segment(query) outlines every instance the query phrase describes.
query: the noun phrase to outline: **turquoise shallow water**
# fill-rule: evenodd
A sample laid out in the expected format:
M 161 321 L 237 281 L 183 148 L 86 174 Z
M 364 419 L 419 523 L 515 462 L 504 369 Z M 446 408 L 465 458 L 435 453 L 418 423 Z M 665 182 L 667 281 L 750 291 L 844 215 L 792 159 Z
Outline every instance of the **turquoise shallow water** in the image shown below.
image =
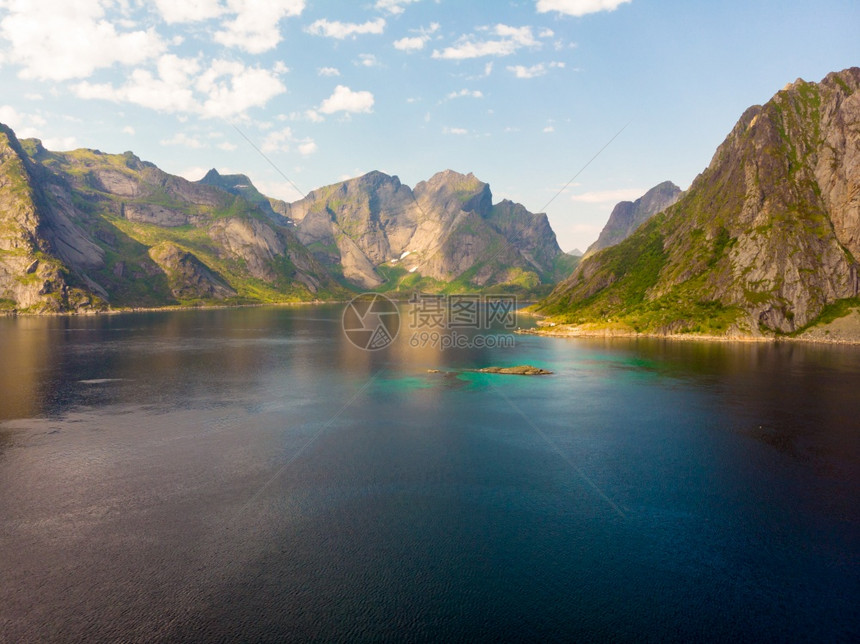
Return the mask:
M 856 348 L 618 340 L 570 340 L 517 336 L 514 348 L 443 350 L 410 348 L 407 328 L 390 348 L 372 354 L 354 348 L 340 331 L 340 306 L 137 314 L 101 318 L 0 320 L 0 641 L 158 641 L 409 640 L 852 640 L 860 635 L 856 610 L 860 592 L 860 354 Z M 551 369 L 555 375 L 534 378 L 473 373 L 465 369 L 526 363 Z

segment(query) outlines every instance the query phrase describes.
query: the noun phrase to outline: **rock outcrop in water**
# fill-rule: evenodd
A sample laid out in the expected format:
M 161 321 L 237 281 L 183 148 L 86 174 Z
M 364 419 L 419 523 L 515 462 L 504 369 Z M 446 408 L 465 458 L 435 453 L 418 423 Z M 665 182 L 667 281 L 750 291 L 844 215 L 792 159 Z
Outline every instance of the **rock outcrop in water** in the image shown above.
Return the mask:
M 509 375 L 524 375 L 528 376 L 541 375 L 553 375 L 552 371 L 529 365 L 518 365 L 520 366 L 502 367 L 497 367 L 497 366 L 478 369 L 478 372 L 483 373 Z
M 590 256 L 538 306 L 540 311 L 568 323 L 597 323 L 656 333 L 792 334 L 840 312 L 847 313 L 858 294 L 858 262 L 860 246 L 860 67 L 829 74 L 820 84 L 798 80 L 777 93 L 766 105 L 749 108 L 716 152 L 711 163 L 679 201 L 647 222 L 625 241 Z
M 502 367 L 494 366 L 477 369 L 465 370 L 477 373 L 508 375 L 539 376 L 542 375 L 554 375 L 552 371 L 529 365 L 517 365 L 519 366 Z M 427 372 L 432 374 L 455 375 L 460 372 L 444 372 L 438 369 L 428 369 Z

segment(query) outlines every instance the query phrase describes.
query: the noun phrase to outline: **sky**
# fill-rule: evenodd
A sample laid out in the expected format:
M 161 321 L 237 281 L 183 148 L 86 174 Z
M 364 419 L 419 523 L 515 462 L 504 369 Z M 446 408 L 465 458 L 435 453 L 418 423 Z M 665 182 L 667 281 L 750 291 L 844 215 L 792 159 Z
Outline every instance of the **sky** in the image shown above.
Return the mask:
M 860 1 L 727 0 L 719 2 L 656 0 L 362 0 L 351 2 L 299 0 L 0 0 L 0 119 L 23 137 L 39 137 L 48 149 L 94 148 L 117 154 L 128 150 L 168 171 L 196 181 L 210 168 L 247 174 L 263 193 L 292 202 L 313 189 L 379 169 L 412 186 L 447 168 L 474 175 L 491 185 L 495 201 L 511 198 L 534 212 L 546 212 L 564 250 L 584 249 L 596 239 L 615 202 L 634 199 L 666 179 L 686 189 L 748 106 L 763 103 L 797 77 L 816 82 L 830 72 L 860 64 Z

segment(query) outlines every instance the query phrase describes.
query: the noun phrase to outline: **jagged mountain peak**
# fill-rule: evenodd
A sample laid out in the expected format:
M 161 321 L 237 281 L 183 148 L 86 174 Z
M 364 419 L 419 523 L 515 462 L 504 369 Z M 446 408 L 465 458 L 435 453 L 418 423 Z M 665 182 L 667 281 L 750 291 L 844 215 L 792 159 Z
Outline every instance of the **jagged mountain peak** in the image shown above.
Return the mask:
M 469 272 L 468 283 L 480 287 L 520 279 L 533 286 L 558 278 L 565 267 L 555 261 L 561 253 L 545 215 L 532 215 L 521 205 L 506 201 L 493 207 L 490 186 L 473 175 L 445 170 L 411 188 L 400 183 L 399 178 L 380 172 L 373 172 L 312 191 L 303 199 L 290 204 L 290 215 L 297 224 L 297 235 L 320 261 L 342 272 L 345 279 L 366 288 L 395 287 L 403 281 L 414 289 L 421 279 L 422 288 L 435 289 Z
M 240 173 L 222 174 L 217 169 L 213 168 L 206 173 L 203 178 L 197 181 L 198 183 L 223 187 L 224 185 L 243 186 L 253 186 L 253 184 L 247 175 Z
M 345 190 L 364 189 L 378 189 L 382 187 L 389 187 L 395 190 L 399 189 L 402 185 L 398 176 L 394 175 L 390 175 L 378 170 L 374 170 L 354 178 L 343 181 L 340 185 L 345 186 Z
M 799 332 L 817 321 L 827 306 L 841 300 L 851 303 L 860 290 L 860 100 L 860 67 L 830 74 L 818 84 L 799 80 L 778 92 L 766 104 L 747 109 L 714 155 L 711 162 L 677 203 L 642 226 L 629 238 L 584 260 L 570 278 L 558 286 L 541 308 L 571 321 L 626 323 L 635 330 L 758 334 Z
M 429 180 L 420 182 L 416 185 L 414 191 L 416 198 L 431 200 L 441 204 L 444 209 L 449 212 L 475 212 L 484 217 L 488 215 L 492 206 L 492 194 L 489 184 L 478 179 L 473 173 L 463 174 L 449 169 L 435 174 Z
M 464 190 L 479 191 L 484 190 L 488 184 L 480 180 L 471 172 L 465 174 L 449 169 L 447 169 L 436 173 L 427 180 L 420 182 L 416 186 L 416 191 L 420 186 L 426 189 L 440 190 L 441 189 L 448 189 L 456 191 L 466 191 Z

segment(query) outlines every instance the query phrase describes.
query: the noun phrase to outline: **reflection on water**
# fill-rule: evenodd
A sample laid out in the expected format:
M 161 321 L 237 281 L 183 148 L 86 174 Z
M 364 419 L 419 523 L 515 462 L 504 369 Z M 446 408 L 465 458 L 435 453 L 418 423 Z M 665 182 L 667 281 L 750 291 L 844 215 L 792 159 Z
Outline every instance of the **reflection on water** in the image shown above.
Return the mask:
M 515 349 L 411 349 L 406 332 L 387 351 L 358 351 L 340 331 L 340 306 L 155 313 L 90 318 L 0 319 L 0 538 L 4 556 L 0 565 L 0 625 L 9 641 L 125 641 L 337 639 L 703 639 L 850 639 L 858 637 L 860 508 L 860 350 L 851 347 L 518 337 Z M 555 376 L 534 378 L 474 373 L 469 368 L 527 363 L 551 369 Z

